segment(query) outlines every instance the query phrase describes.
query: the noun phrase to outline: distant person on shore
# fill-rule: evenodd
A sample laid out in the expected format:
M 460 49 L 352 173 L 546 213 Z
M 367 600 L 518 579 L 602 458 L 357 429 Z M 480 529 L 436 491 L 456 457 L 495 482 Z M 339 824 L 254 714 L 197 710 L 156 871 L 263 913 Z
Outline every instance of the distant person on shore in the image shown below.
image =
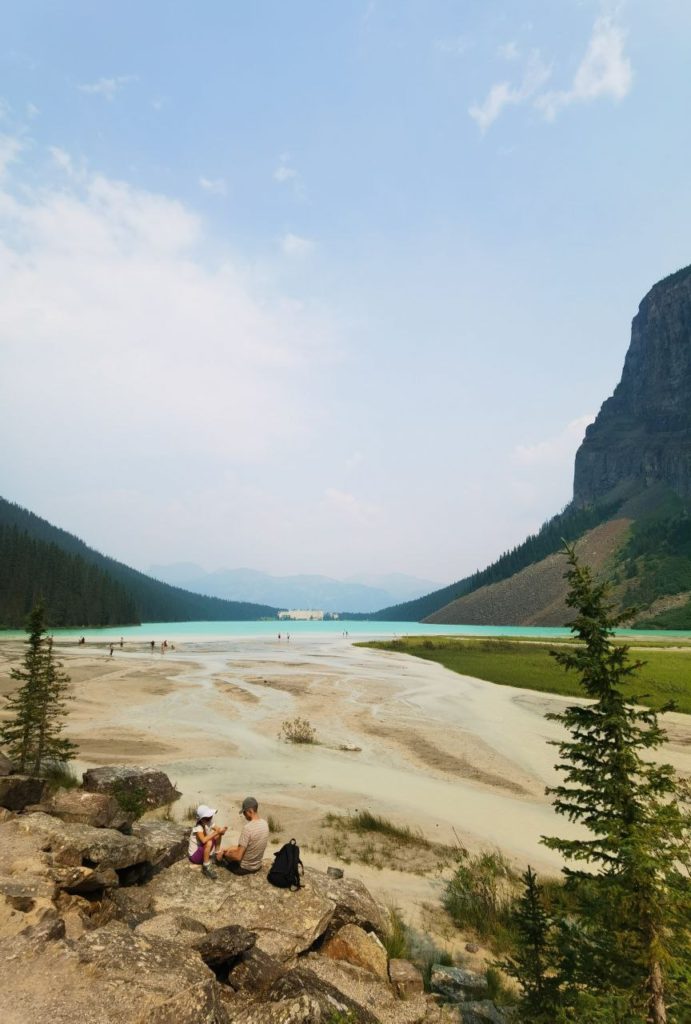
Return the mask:
M 199 805 L 196 810 L 196 822 L 191 831 L 188 844 L 188 861 L 193 864 L 201 864 L 204 875 L 212 879 L 217 877 L 210 864 L 212 855 L 218 856 L 218 851 L 222 838 L 226 831 L 226 827 L 216 828 L 212 822 L 217 811 L 206 805 Z
M 114 652 L 114 644 L 112 643 L 110 643 L 110 657 L 112 657 Z
M 261 869 L 263 857 L 269 838 L 269 830 L 268 823 L 258 815 L 258 801 L 253 797 L 246 797 L 243 801 L 240 813 L 244 817 L 246 822 L 239 837 L 237 846 L 227 848 L 218 852 L 217 857 L 217 862 L 238 875 L 254 874 Z
M 124 645 L 124 639 L 121 635 L 120 642 L 120 648 L 122 649 Z
M 79 645 L 85 645 L 86 641 L 84 636 L 82 636 L 79 641 L 78 644 Z
M 152 640 L 150 641 L 150 645 L 152 653 L 154 652 L 155 646 L 155 642 L 156 641 Z

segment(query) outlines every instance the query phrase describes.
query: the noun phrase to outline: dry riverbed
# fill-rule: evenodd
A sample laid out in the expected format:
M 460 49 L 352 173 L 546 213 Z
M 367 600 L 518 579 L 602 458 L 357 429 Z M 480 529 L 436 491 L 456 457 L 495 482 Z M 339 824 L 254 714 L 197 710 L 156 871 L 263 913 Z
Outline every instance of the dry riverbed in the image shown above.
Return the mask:
M 378 895 L 398 904 L 411 922 L 425 923 L 425 904 L 435 904 L 449 870 L 449 849 L 461 843 L 471 849 L 498 847 L 522 869 L 528 861 L 541 872 L 557 872 L 559 857 L 539 844 L 541 834 L 568 833 L 568 824 L 555 817 L 543 789 L 555 781 L 555 750 L 547 741 L 560 737 L 557 725 L 544 721 L 545 711 L 565 707 L 566 698 L 495 685 L 453 673 L 432 662 L 356 647 L 342 637 L 304 637 L 287 642 L 261 638 L 209 643 L 184 642 L 165 655 L 129 643 L 109 657 L 107 646 L 56 643 L 57 652 L 73 682 L 75 699 L 70 708 L 69 734 L 80 746 L 78 769 L 115 762 L 152 764 L 166 771 L 184 794 L 173 813 L 182 818 L 188 806 L 203 801 L 219 808 L 219 819 L 234 831 L 239 828 L 238 803 L 245 794 L 253 794 L 281 826 L 273 841 L 297 837 L 307 862 L 321 868 L 339 859 Z M 398 847 L 324 826 L 325 815 L 347 815 L 365 809 L 420 832 L 428 846 Z M 691 775 L 691 716 L 669 715 L 666 720 L 672 739 L 664 755 L 682 774 Z M 318 745 L 292 745 L 277 738 L 283 720 L 305 717 L 316 730 Z M 14 688 L 8 670 L 22 658 L 21 642 L 0 640 L 0 694 Z

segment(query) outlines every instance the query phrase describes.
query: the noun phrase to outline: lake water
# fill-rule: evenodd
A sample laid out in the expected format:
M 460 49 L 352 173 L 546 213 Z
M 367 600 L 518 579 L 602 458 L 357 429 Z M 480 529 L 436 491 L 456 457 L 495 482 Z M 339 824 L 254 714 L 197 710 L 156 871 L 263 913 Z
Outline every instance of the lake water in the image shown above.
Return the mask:
M 79 637 L 106 642 L 118 641 L 120 637 L 142 643 L 153 640 L 162 641 L 212 642 L 245 638 L 271 638 L 288 634 L 295 638 L 341 636 L 347 631 L 349 638 L 389 638 L 406 635 L 423 636 L 528 637 L 537 639 L 567 636 L 571 633 L 567 628 L 558 627 L 439 625 L 414 622 L 384 622 L 361 620 L 353 621 L 345 620 L 331 621 L 299 621 L 197 622 L 145 623 L 139 626 L 121 627 L 56 629 L 52 632 L 55 636 L 66 640 Z M 630 637 L 691 638 L 691 631 L 663 631 L 617 630 L 618 635 Z M 26 636 L 23 631 L 0 631 L 0 639 Z

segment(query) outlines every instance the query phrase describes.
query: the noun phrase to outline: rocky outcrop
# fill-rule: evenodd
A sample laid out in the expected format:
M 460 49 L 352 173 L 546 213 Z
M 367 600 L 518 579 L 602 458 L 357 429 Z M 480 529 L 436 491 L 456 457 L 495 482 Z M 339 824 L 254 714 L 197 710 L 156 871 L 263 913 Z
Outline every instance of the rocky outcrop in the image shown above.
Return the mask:
M 594 423 L 587 429 L 585 438 L 575 457 L 574 502 L 578 505 L 592 504 L 617 489 L 648 487 L 662 481 L 683 498 L 691 498 L 691 267 L 687 267 L 656 284 L 644 298 L 632 325 L 631 340 L 620 381 L 613 394 L 603 405 Z
M 105 793 L 88 792 L 78 789 L 67 790 L 59 789 L 35 809 L 70 823 L 84 824 L 99 828 L 110 828 L 118 830 L 128 830 L 133 825 L 134 815 L 124 812 L 115 798 Z
M 152 1024 L 324 1024 L 337 1020 L 356 1020 L 361 1024 L 450 1024 L 459 1020 L 459 1009 L 442 1006 L 422 992 L 422 978 L 411 964 L 389 960 L 376 933 L 384 934 L 386 914 L 360 882 L 306 870 L 303 888 L 295 893 L 270 886 L 264 870 L 242 878 L 218 867 L 215 881 L 187 862 L 168 862 L 179 855 L 188 827 L 169 822 L 137 822 L 129 834 L 40 812 L 13 814 L 0 822 L 0 987 L 0 1018 L 4 1024 L 23 1024 L 29 1006 L 32 1024 Z M 77 800 L 77 815 L 99 813 L 107 805 Z M 465 1001 L 464 1008 L 485 1012 L 485 1003 Z M 58 799 L 54 808 L 65 812 L 67 804 Z
M 140 812 L 165 806 L 177 800 L 181 795 L 164 772 L 148 767 L 115 765 L 90 769 L 83 774 L 83 788 L 88 792 L 104 793 L 116 796 L 124 808 L 129 809 L 126 804 L 131 803 L 134 809 Z

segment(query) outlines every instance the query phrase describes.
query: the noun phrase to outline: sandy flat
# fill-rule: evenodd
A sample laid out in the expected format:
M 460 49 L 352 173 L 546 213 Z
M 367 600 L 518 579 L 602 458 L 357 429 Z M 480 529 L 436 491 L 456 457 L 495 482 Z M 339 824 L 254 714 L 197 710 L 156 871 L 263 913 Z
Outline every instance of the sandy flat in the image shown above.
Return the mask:
M 539 843 L 541 834 L 569 834 L 569 825 L 554 815 L 544 787 L 556 781 L 555 750 L 547 741 L 560 738 L 557 724 L 545 721 L 544 712 L 565 707 L 567 698 L 500 686 L 455 674 L 436 664 L 395 653 L 358 648 L 348 639 L 331 636 L 294 638 L 288 643 L 266 638 L 231 640 L 223 644 L 179 643 L 167 654 L 125 647 L 110 657 L 106 646 L 60 644 L 55 647 L 72 680 L 75 699 L 70 708 L 69 735 L 81 746 L 77 769 L 113 762 L 154 764 L 166 771 L 183 792 L 180 808 L 203 801 L 219 808 L 219 817 L 236 829 L 238 799 L 249 793 L 257 796 L 264 812 L 278 816 L 289 834 L 308 844 L 318 835 L 323 814 L 368 808 L 399 823 L 421 828 L 428 837 L 445 844 L 460 841 L 469 847 L 498 846 L 522 868 L 528 861 L 539 870 L 556 872 L 561 860 Z M 438 882 L 352 866 L 376 891 L 405 905 L 436 897 Z M 668 715 L 671 740 L 664 755 L 679 771 L 691 776 L 691 716 Z M 294 746 L 278 739 L 281 722 L 299 716 L 307 718 L 318 732 L 319 746 Z M 0 694 L 13 688 L 8 669 L 20 660 L 22 647 L 18 641 L 0 641 Z M 359 753 L 339 750 L 341 744 L 360 746 Z M 318 866 L 327 861 L 316 853 L 308 860 Z

